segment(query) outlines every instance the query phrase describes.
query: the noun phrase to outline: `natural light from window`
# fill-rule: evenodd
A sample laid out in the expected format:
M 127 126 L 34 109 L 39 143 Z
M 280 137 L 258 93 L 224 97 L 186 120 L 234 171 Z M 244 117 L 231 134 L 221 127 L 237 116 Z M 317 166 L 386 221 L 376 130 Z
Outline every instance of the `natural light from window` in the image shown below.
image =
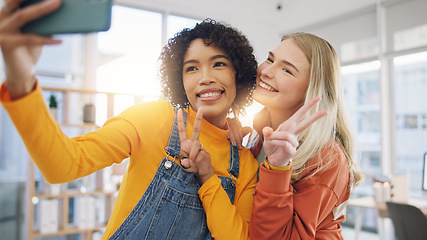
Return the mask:
M 144 101 L 156 100 L 160 98 L 161 91 L 159 82 L 157 65 L 162 45 L 162 15 L 158 13 L 120 6 L 114 6 L 112 14 L 112 23 L 109 31 L 99 33 L 97 37 L 97 41 L 99 56 L 99 63 L 96 74 L 97 78 L 97 90 L 100 91 L 129 94 L 140 95 L 145 96 Z M 97 98 L 97 124 L 102 125 L 107 118 L 106 109 L 108 99 L 100 94 Z M 134 104 L 133 98 L 121 95 L 114 98 L 114 115 L 120 114 L 120 112 Z

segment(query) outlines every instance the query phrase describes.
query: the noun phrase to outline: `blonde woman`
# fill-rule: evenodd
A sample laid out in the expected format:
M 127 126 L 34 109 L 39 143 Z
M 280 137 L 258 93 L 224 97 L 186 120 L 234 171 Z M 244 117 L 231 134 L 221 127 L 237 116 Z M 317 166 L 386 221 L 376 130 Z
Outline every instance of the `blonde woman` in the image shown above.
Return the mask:
M 345 110 L 339 60 L 334 49 L 327 41 L 314 35 L 305 33 L 296 33 L 283 37 L 279 46 L 268 54 L 268 58 L 258 67 L 257 84 L 253 97 L 267 108 L 267 126 L 261 130 L 264 141 L 263 148 L 266 155 L 264 162 L 260 165 L 259 180 L 256 186 L 254 205 L 250 226 L 250 239 L 342 239 L 340 223 L 345 219 L 344 210 L 352 188 L 362 180 L 363 176 L 354 160 L 354 139 Z

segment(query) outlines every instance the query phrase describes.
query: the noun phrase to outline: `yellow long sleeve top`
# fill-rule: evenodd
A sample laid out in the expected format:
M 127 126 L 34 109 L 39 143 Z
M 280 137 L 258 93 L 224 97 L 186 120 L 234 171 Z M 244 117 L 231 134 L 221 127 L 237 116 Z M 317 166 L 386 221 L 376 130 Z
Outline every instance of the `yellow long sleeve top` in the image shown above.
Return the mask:
M 112 235 L 135 206 L 144 193 L 155 173 L 162 159 L 166 155 L 165 150 L 173 124 L 174 110 L 168 102 L 160 101 L 139 104 L 129 108 L 119 115 L 108 120 L 101 128 L 78 137 L 70 138 L 65 135 L 58 124 L 50 114 L 43 99 L 40 87 L 37 83 L 35 90 L 22 98 L 12 101 L 6 88 L 3 83 L 0 90 L 0 100 L 10 116 L 22 138 L 32 158 L 46 179 L 52 183 L 68 182 L 92 173 L 129 157 L 129 165 L 120 188 L 117 199 L 103 238 L 106 239 Z M 220 129 L 203 120 L 201 129 L 200 138 L 205 150 L 210 153 L 212 165 L 217 173 L 201 186 L 198 192 L 207 216 L 207 223 L 212 235 L 216 239 L 249 239 L 248 232 L 250 218 L 252 210 L 253 198 L 257 175 L 258 164 L 248 149 L 239 150 L 240 160 L 240 174 L 236 181 L 236 192 L 234 205 L 232 205 L 226 193 L 223 189 L 218 175 L 230 176 L 228 172 L 230 151 L 227 135 L 228 131 Z M 188 108 L 187 136 L 191 136 L 196 113 L 190 108 Z

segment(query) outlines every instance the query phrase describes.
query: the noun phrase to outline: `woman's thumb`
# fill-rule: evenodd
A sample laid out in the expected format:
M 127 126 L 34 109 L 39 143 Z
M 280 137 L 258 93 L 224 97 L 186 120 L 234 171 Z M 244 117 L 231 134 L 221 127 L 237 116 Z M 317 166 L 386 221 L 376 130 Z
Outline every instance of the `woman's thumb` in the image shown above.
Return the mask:
M 263 130 L 263 135 L 265 140 L 268 140 L 270 136 L 273 132 L 273 129 L 270 127 L 264 127 Z

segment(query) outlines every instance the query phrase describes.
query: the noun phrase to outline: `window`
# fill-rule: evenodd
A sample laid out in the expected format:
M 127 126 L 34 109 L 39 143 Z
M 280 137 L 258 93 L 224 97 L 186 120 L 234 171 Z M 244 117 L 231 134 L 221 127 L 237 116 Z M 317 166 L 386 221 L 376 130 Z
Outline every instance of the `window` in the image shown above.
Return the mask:
M 408 115 L 404 116 L 404 129 L 417 129 L 418 123 L 417 115 Z
M 427 52 L 420 53 L 401 56 L 393 59 L 394 93 L 394 103 L 396 118 L 396 129 L 394 141 L 395 141 L 397 161 L 393 174 L 404 174 L 409 177 L 410 189 L 412 195 L 416 195 L 420 192 L 422 180 L 423 155 L 426 152 L 427 132 L 426 126 L 427 122 L 427 106 L 423 103 L 427 102 L 427 97 L 425 93 L 427 92 Z
M 427 113 L 423 113 L 425 114 L 421 114 L 421 118 L 420 123 L 422 129 L 427 129 Z
M 99 52 L 99 64 L 97 70 L 97 90 L 102 91 L 150 95 L 155 96 L 159 96 L 159 86 L 157 78 L 156 64 L 161 48 L 161 26 L 162 15 L 158 13 L 119 6 L 114 6 L 112 14 L 112 22 L 110 30 L 106 32 L 100 32 L 97 37 L 97 44 Z M 138 22 L 142 24 L 134 24 Z
M 394 36 L 394 50 L 397 51 L 413 48 L 423 46 L 425 46 L 427 42 L 427 24 L 423 25 L 395 32 L 393 38 Z
M 350 118 L 353 125 L 356 137 L 358 155 L 354 158 L 360 161 L 361 170 L 366 174 L 366 180 L 362 186 L 356 188 L 356 192 L 362 195 L 368 195 L 372 194 L 372 180 L 373 176 L 381 173 L 380 157 L 381 147 L 381 124 L 380 101 L 380 88 L 379 73 L 380 65 L 378 61 L 373 61 L 360 64 L 351 65 L 342 67 L 343 83 L 345 94 L 345 100 L 347 109 L 350 115 Z
M 174 34 L 184 28 L 191 28 L 195 26 L 196 24 L 197 23 L 201 21 L 201 20 L 192 19 L 178 16 L 170 15 L 167 18 L 167 37 L 168 39 L 174 36 Z
M 26 175 L 26 166 L 27 166 L 26 162 L 29 157 L 24 144 L 5 109 L 1 108 L 1 114 L 2 118 L 0 122 L 0 127 L 2 130 L 0 133 L 0 182 L 15 181 L 25 181 Z
M 361 59 L 374 56 L 378 54 L 379 53 L 378 42 L 378 41 L 376 37 L 371 37 L 373 38 L 369 38 L 357 41 L 349 42 L 345 43 L 341 45 L 340 57 L 341 61 L 349 61 L 357 59 Z
M 154 12 L 120 6 L 113 6 L 112 24 L 110 30 L 106 32 L 100 32 L 97 37 L 97 43 L 99 55 L 99 63 L 96 74 L 96 90 L 101 91 L 132 94 L 145 96 L 143 101 L 158 100 L 161 96 L 161 91 L 160 80 L 158 77 L 158 60 L 162 47 L 162 14 Z M 171 15 L 167 17 L 167 26 L 168 38 L 172 37 L 178 31 L 185 27 L 191 27 L 200 21 L 193 19 Z M 107 113 L 106 104 L 108 100 L 105 95 L 101 95 L 96 98 L 96 124 L 101 125 L 107 120 Z M 121 96 L 114 98 L 114 115 L 118 114 L 125 109 L 135 103 L 131 97 Z M 139 21 L 142 24 L 134 24 Z

